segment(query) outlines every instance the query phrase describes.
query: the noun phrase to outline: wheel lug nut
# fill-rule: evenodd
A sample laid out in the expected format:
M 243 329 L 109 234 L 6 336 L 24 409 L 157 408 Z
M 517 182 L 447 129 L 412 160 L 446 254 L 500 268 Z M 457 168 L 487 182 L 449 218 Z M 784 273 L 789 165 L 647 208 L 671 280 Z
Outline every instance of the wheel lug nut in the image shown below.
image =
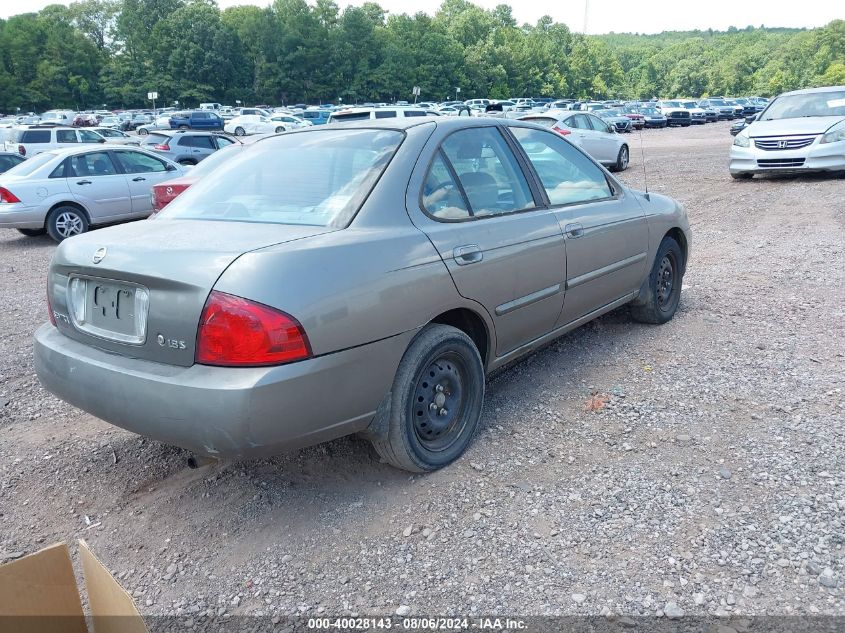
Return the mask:
M 431 404 L 430 402 L 429 409 L 432 411 L 436 411 L 438 407 L 437 406 L 433 401 Z
M 438 392 L 442 392 L 444 391 L 444 387 L 440 384 L 437 384 L 435 388 L 436 391 Z
M 448 410 L 444 408 L 441 408 L 439 412 L 440 417 L 441 416 L 445 416 L 448 414 Z

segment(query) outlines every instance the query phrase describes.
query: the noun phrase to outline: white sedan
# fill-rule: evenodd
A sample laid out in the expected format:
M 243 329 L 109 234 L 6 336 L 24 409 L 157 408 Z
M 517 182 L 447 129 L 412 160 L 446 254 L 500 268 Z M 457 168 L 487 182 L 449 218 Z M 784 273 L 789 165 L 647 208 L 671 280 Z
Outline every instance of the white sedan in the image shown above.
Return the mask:
M 281 121 L 273 121 L 268 117 L 261 115 L 241 115 L 226 122 L 224 126 L 224 131 L 235 136 L 243 136 L 255 134 L 263 134 L 278 133 L 286 131 L 290 126 Z

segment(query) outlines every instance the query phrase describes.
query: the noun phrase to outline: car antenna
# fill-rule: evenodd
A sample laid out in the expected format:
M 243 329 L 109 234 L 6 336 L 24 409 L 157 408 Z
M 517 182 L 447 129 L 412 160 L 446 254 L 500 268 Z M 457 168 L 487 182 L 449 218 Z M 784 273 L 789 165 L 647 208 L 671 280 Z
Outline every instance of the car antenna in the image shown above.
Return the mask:
M 648 190 L 647 173 L 645 162 L 644 147 L 643 145 L 642 132 L 644 126 L 639 128 L 639 136 L 641 155 L 643 175 L 644 176 L 645 192 L 644 197 L 645 195 L 646 200 L 650 201 L 650 195 Z

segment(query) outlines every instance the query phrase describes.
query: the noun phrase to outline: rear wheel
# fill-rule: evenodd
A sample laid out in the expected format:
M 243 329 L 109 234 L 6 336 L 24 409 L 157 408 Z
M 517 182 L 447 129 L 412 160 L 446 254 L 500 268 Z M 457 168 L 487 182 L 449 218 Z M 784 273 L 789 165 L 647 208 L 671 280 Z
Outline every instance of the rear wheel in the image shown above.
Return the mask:
M 178 161 L 179 164 L 185 166 L 191 166 L 196 165 L 196 162 L 192 160 L 188 159 L 184 159 Z
M 148 130 L 144 128 L 139 128 L 136 132 L 140 135 L 148 135 Z
M 184 125 L 184 124 L 178 126 L 178 129 L 184 131 L 189 129 L 188 125 Z
M 620 149 L 615 163 L 613 166 L 613 171 L 623 171 L 628 168 L 629 160 L 629 150 L 627 145 L 623 145 Z
M 281 126 L 279 126 L 275 128 L 275 133 L 281 133 L 285 131 L 285 127 Z
M 414 339 L 400 362 L 391 390 L 387 397 L 387 406 L 381 408 L 374 426 L 384 431 L 371 439 L 375 448 L 385 461 L 398 468 L 414 472 L 426 472 L 435 470 L 449 464 L 463 454 L 475 433 L 480 418 L 485 388 L 484 368 L 479 352 L 471 339 L 463 332 L 451 326 L 433 324 L 424 328 Z
M 680 247 L 674 239 L 668 236 L 663 239 L 660 245 L 647 281 L 645 293 L 639 296 L 631 306 L 631 315 L 637 321 L 653 324 L 662 324 L 672 319 L 679 305 L 682 282 L 685 267 L 684 256 Z
M 245 129 L 242 127 L 238 126 L 234 131 L 235 136 L 244 136 L 245 134 Z
M 68 206 L 61 206 L 52 210 L 47 218 L 46 225 L 46 231 L 55 242 L 60 242 L 69 237 L 83 233 L 87 231 L 89 227 L 88 219 L 83 211 L 76 207 Z
M 46 229 L 42 228 L 40 229 L 18 229 L 19 232 L 24 235 L 30 237 L 34 237 L 41 236 L 46 234 Z

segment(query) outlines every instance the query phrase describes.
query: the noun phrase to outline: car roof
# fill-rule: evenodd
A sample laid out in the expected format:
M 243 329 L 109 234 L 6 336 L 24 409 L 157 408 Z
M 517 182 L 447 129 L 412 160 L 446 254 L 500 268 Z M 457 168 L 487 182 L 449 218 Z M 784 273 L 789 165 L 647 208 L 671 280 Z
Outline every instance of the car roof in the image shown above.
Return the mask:
M 140 151 L 147 154 L 151 153 L 138 147 L 114 144 L 84 143 L 86 144 L 81 144 L 77 147 L 67 148 L 58 148 L 46 150 L 44 153 L 52 154 L 58 157 L 65 157 L 92 151 L 111 151 L 115 150 L 120 151 Z
M 808 94 L 820 93 L 834 91 L 845 91 L 845 86 L 828 86 L 824 87 L 820 87 L 797 90 L 783 93 L 780 96 Z
M 148 135 L 161 135 L 174 137 L 175 136 L 207 136 L 211 135 L 228 137 L 228 135 L 218 130 L 150 130 Z

